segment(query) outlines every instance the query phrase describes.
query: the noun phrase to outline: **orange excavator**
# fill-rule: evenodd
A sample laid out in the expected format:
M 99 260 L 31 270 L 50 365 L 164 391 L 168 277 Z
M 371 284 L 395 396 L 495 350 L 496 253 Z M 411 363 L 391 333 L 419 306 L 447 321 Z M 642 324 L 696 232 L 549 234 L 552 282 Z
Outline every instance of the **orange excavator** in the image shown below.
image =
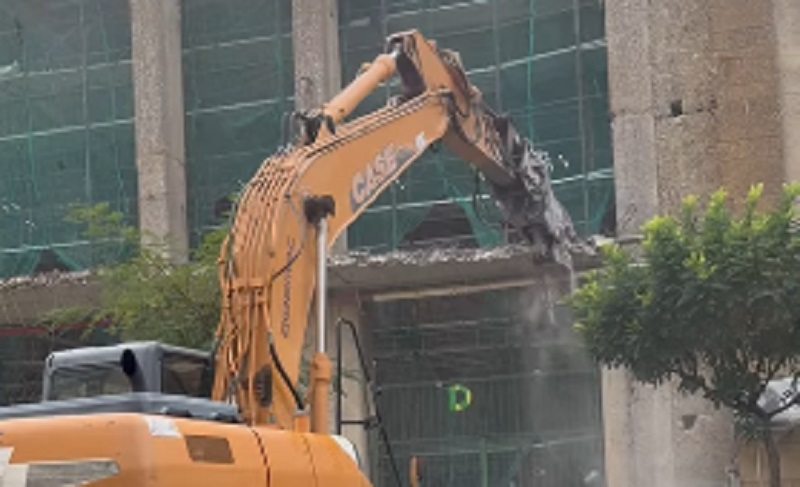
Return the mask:
M 334 241 L 389 185 L 431 145 L 441 142 L 482 173 L 505 217 L 545 259 L 565 259 L 576 239 L 569 217 L 552 193 L 547 162 L 507 119 L 492 112 L 468 80 L 457 53 L 441 49 L 414 30 L 389 36 L 386 52 L 364 67 L 354 81 L 333 99 L 318 109 L 294 115 L 294 139 L 264 163 L 246 186 L 233 212 L 232 227 L 219 258 L 223 298 L 215 346 L 211 354 L 157 343 L 128 343 L 107 347 L 76 349 L 52 354 L 45 363 L 43 402 L 0 409 L 0 486 L 209 486 L 326 487 L 371 485 L 359 466 L 359 456 L 349 441 L 330 433 L 328 400 L 332 375 L 326 340 L 326 256 Z M 307 398 L 297 391 L 306 330 L 313 301 L 316 305 L 316 340 Z M 348 117 L 365 97 L 397 75 L 400 90 L 382 109 L 348 121 Z

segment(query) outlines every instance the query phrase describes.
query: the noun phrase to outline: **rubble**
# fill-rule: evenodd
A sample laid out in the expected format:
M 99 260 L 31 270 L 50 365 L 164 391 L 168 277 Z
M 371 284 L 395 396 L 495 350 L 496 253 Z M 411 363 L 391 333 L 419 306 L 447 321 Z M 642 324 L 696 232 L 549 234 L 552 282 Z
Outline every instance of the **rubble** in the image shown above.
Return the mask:
M 346 254 L 337 254 L 329 257 L 329 264 L 333 269 L 352 268 L 363 268 L 418 267 L 439 264 L 476 264 L 519 259 L 533 259 L 535 255 L 534 251 L 530 246 L 522 244 L 512 244 L 503 246 L 488 248 L 437 247 L 407 251 L 394 251 L 374 254 L 362 251 L 352 251 Z M 4 292 L 21 289 L 48 288 L 63 285 L 85 286 L 91 282 L 95 275 L 90 269 L 85 271 L 65 272 L 56 271 L 29 276 L 20 276 L 7 279 L 0 279 L 0 292 Z M 571 253 L 579 269 L 593 262 L 595 256 L 594 247 L 591 243 Z
M 434 264 L 483 263 L 525 257 L 529 257 L 531 261 L 535 258 L 536 252 L 530 245 L 522 244 L 511 244 L 502 246 L 486 248 L 437 247 L 416 250 L 383 252 L 378 254 L 354 251 L 341 255 L 332 255 L 329 259 L 329 265 L 335 268 L 342 267 L 361 267 L 426 266 Z M 596 256 L 595 247 L 590 241 L 586 245 L 574 248 L 570 255 L 578 262 L 586 262 Z
M 333 255 L 328 262 L 335 267 L 360 266 L 364 267 L 369 266 L 426 265 L 437 263 L 471 263 L 501 259 L 524 255 L 533 255 L 533 251 L 529 246 L 521 245 L 509 245 L 505 246 L 483 249 L 449 247 L 438 247 L 408 251 L 394 251 L 377 254 L 354 251 L 344 255 Z
M 92 271 L 86 270 L 85 271 L 65 272 L 56 271 L 28 276 L 21 276 L 13 277 L 8 279 L 0 280 L 0 292 L 2 292 L 19 289 L 45 288 L 63 284 L 76 285 L 87 285 L 91 279 L 93 275 Z

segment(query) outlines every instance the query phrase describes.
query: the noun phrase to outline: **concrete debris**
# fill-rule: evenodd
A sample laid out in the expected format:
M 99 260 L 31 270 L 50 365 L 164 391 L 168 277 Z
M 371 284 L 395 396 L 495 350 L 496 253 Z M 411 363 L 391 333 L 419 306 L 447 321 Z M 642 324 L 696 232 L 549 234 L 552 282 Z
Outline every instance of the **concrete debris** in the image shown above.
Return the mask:
M 439 247 L 409 251 L 395 251 L 377 254 L 371 254 L 367 252 L 351 252 L 345 255 L 333 256 L 329 261 L 332 266 L 339 267 L 361 266 L 366 267 L 405 265 L 429 265 L 435 263 L 448 263 L 490 261 L 526 254 L 532 254 L 531 248 L 520 245 L 512 245 L 488 249 L 472 249 Z
M 50 287 L 63 284 L 78 285 L 87 285 L 92 275 L 92 271 L 64 272 L 57 271 L 29 276 L 21 276 L 0 280 L 0 292 L 18 289 L 24 289 Z
M 536 256 L 536 251 L 528 244 L 512 244 L 503 246 L 488 248 L 473 248 L 439 247 L 408 251 L 396 251 L 374 254 L 368 252 L 352 251 L 346 254 L 336 254 L 329 257 L 329 265 L 335 268 L 374 267 L 424 266 L 436 264 L 485 263 L 529 257 L 532 261 Z M 84 286 L 90 284 L 95 275 L 91 270 L 67 272 L 56 271 L 30 276 L 20 276 L 7 279 L 0 279 L 0 293 L 18 289 L 46 288 L 62 285 Z M 591 261 L 596 255 L 597 244 L 609 240 L 593 237 L 586 240 L 586 245 L 572 249 L 572 257 L 581 262 Z
M 409 251 L 396 251 L 377 254 L 372 254 L 365 252 L 351 252 L 345 255 L 334 255 L 329 260 L 330 265 L 334 267 L 366 267 L 419 266 L 443 263 L 472 263 L 489 262 L 510 259 L 518 257 L 529 257 L 533 259 L 537 253 L 530 245 L 518 244 L 512 244 L 498 247 L 473 249 L 475 248 L 439 247 Z M 587 247 L 583 253 L 583 257 L 590 257 L 595 254 Z

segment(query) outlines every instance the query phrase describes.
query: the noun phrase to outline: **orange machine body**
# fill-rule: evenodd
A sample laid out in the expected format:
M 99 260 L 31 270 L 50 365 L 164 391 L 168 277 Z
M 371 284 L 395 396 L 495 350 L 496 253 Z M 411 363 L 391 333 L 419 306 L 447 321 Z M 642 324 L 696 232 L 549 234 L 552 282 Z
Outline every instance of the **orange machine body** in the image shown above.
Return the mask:
M 62 476 L 85 462 L 110 461 L 117 469 L 106 477 L 88 483 L 93 487 L 219 486 L 227 485 L 245 487 L 333 486 L 366 487 L 370 485 L 354 461 L 332 436 L 292 432 L 268 427 L 259 427 L 141 414 L 96 414 L 84 415 L 21 419 L 0 423 L 0 452 L 10 453 L 10 466 L 25 466 L 28 482 L 19 485 L 40 485 L 32 480 L 44 476 Z M 63 465 L 60 475 L 56 467 L 36 474 L 35 466 L 54 466 Z M 42 485 L 72 485 L 66 477 L 63 482 Z M 0 462 L 0 480 L 4 466 Z

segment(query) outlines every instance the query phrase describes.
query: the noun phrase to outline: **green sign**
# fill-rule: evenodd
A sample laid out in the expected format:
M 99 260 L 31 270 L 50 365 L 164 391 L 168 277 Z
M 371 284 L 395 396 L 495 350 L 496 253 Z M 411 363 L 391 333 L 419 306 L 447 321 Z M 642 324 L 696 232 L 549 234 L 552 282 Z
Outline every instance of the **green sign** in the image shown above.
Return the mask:
M 472 392 L 466 387 L 459 384 L 453 384 L 448 389 L 448 408 L 450 412 L 461 412 L 470 406 L 472 399 Z

